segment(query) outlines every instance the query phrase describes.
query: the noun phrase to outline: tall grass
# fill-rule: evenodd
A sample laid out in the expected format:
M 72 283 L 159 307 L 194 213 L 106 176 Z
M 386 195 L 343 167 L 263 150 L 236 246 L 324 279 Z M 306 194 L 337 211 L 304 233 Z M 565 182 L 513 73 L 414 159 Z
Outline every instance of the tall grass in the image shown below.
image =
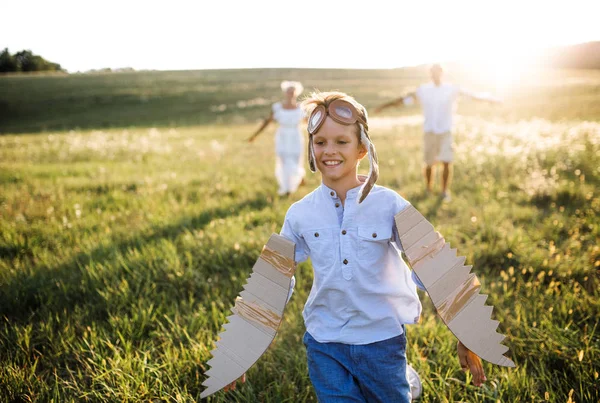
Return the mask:
M 288 206 L 319 185 L 319 175 L 308 175 L 306 185 L 290 198 L 275 197 L 273 127 L 252 145 L 243 141 L 257 125 L 229 123 L 194 126 L 63 131 L 1 136 L 0 145 L 0 401 L 72 402 L 87 401 L 194 401 L 200 398 L 206 363 L 215 338 L 264 243 L 272 232 L 278 232 Z M 484 364 L 488 380 L 483 388 L 472 387 L 469 374 L 462 373 L 456 357 L 456 340 L 437 317 L 425 294 L 421 294 L 425 310 L 422 324 L 408 327 L 408 357 L 424 382 L 423 401 L 515 402 L 597 402 L 600 398 L 599 270 L 600 266 L 600 124 L 575 118 L 582 105 L 573 102 L 561 117 L 550 102 L 547 116 L 521 120 L 516 105 L 504 105 L 501 114 L 485 108 L 484 118 L 461 114 L 456 127 L 457 158 L 451 204 L 424 195 L 421 174 L 421 136 L 418 118 L 372 118 L 372 136 L 380 154 L 381 184 L 394 189 L 414 204 L 474 266 L 507 339 L 515 370 Z M 212 401 L 316 401 L 306 368 L 301 311 L 312 283 L 312 270 L 307 262 L 297 269 L 297 287 L 274 345 L 249 373 L 248 382 L 229 394 L 218 393 Z M 600 94 L 594 86 L 582 89 L 597 102 Z M 535 105 L 539 100 L 533 96 L 522 102 Z

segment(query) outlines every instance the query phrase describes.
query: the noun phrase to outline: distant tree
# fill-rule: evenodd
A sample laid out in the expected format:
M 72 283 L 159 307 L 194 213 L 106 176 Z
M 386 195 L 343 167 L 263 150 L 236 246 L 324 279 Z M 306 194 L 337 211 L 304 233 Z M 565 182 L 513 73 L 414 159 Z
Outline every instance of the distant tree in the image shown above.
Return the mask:
M 14 58 L 10 53 L 6 47 L 0 54 L 0 73 L 13 72 L 17 71 L 17 64 Z
M 23 50 L 13 55 L 12 57 L 7 48 L 0 54 L 0 72 L 24 72 L 47 71 L 61 71 L 62 69 L 60 65 L 56 63 L 50 62 L 38 55 L 33 54 L 30 50 Z
M 18 71 L 35 71 L 34 66 L 33 55 L 31 51 L 27 50 L 23 50 L 14 54 L 14 58 L 17 64 Z

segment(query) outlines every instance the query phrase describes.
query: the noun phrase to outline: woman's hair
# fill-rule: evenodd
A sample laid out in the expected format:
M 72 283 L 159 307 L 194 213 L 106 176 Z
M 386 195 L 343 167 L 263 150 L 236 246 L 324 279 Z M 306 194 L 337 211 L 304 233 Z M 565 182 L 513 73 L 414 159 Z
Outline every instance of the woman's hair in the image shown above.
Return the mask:
M 295 95 L 298 96 L 302 93 L 304 89 L 302 84 L 300 82 L 296 81 L 286 81 L 288 80 L 280 82 L 280 86 L 282 91 L 285 92 L 290 88 L 294 88 L 295 90 Z

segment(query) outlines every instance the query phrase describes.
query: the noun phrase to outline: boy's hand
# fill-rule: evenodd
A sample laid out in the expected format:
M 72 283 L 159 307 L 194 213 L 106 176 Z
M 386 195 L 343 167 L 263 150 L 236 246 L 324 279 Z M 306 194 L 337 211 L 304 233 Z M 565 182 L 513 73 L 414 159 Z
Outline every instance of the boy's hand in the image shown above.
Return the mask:
M 227 392 L 231 390 L 235 390 L 237 382 L 245 383 L 246 381 L 246 374 L 244 373 L 240 378 L 234 381 L 230 384 L 224 387 L 223 391 Z
M 470 370 L 473 376 L 473 382 L 476 386 L 480 386 L 487 380 L 484 372 L 481 359 L 474 353 L 468 349 L 459 341 L 457 345 L 457 350 L 460 364 L 462 369 L 465 371 L 468 369 Z

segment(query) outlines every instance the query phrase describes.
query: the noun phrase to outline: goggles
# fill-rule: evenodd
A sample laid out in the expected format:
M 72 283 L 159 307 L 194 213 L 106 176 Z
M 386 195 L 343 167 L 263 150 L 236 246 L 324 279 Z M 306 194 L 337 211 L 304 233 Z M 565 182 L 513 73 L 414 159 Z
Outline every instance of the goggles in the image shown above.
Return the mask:
M 338 123 L 345 125 L 351 125 L 357 123 L 363 126 L 366 131 L 367 126 L 366 122 L 361 118 L 356 108 L 350 102 L 340 99 L 338 99 L 331 102 L 327 108 L 322 105 L 317 106 L 312 112 L 308 121 L 308 133 L 313 136 L 320 128 L 328 116 Z

